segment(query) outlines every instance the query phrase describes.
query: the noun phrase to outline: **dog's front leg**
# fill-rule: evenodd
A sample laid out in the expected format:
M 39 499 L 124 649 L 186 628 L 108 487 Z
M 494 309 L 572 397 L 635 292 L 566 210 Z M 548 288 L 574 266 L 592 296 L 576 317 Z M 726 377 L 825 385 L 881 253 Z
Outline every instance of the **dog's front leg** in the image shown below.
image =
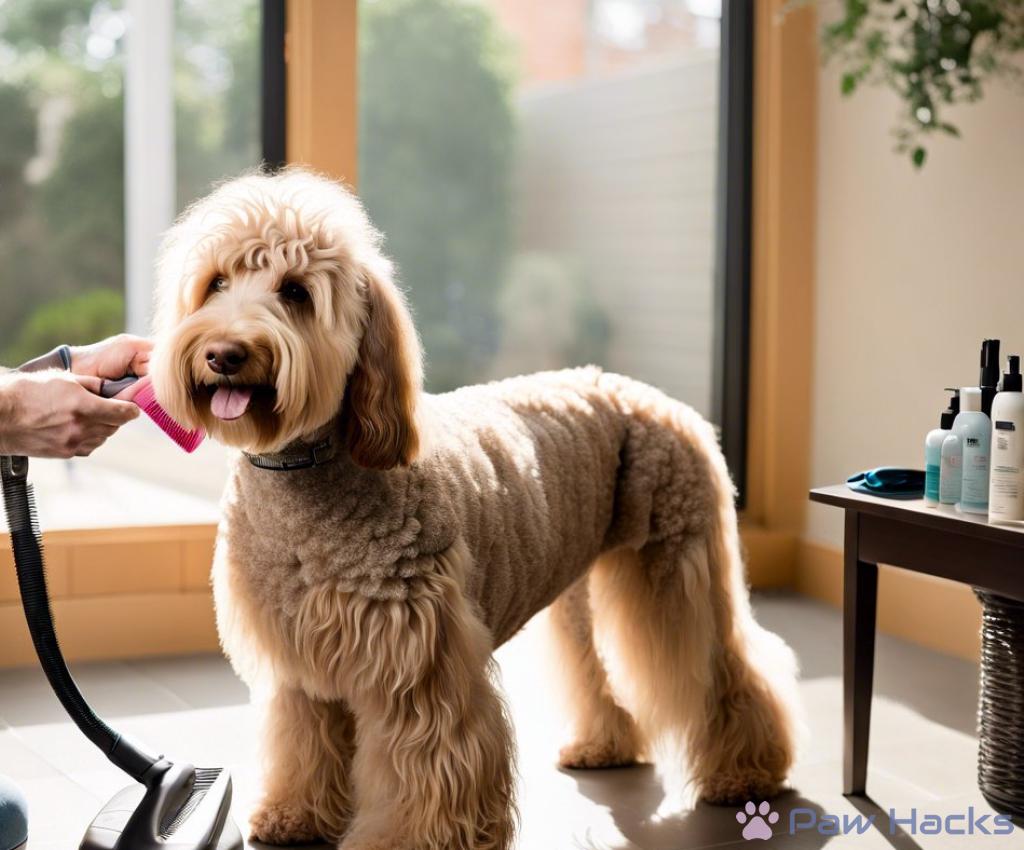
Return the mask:
M 374 637 L 368 675 L 353 677 L 352 704 L 357 716 L 358 742 L 353 768 L 358 812 L 341 850 L 505 850 L 511 845 L 514 829 L 512 738 L 503 703 L 491 682 L 491 636 L 463 596 L 461 582 L 451 574 L 452 561 L 440 557 L 438 574 L 427 576 L 420 591 L 403 602 L 376 602 L 363 625 Z
M 276 692 L 266 710 L 264 797 L 251 818 L 252 836 L 258 840 L 273 844 L 305 843 L 320 838 L 336 841 L 344 835 L 352 815 L 350 772 L 355 745 L 355 720 L 344 703 L 318 701 L 298 689 L 282 688 Z

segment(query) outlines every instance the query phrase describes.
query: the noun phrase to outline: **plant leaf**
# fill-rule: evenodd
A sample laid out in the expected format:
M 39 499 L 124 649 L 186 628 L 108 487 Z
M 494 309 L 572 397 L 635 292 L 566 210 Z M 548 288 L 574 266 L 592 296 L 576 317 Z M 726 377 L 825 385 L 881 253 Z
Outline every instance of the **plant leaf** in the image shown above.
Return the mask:
M 855 90 L 857 86 L 857 78 L 856 74 L 849 72 L 842 74 L 841 85 L 841 91 L 843 95 L 847 96 L 852 94 Z
M 926 160 L 927 152 L 923 147 L 917 146 L 912 153 L 912 162 L 916 168 L 921 168 Z

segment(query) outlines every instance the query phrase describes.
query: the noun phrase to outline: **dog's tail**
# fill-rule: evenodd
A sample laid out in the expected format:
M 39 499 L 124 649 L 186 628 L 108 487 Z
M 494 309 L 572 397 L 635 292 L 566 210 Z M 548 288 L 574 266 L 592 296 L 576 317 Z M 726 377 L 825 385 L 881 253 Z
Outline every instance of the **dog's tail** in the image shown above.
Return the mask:
M 793 761 L 799 724 L 795 657 L 784 641 L 757 625 L 750 607 L 738 534 L 733 485 L 712 428 L 691 410 L 664 398 L 656 417 L 679 437 L 681 451 L 671 454 L 669 463 L 678 465 L 670 481 L 652 500 L 689 517 L 680 532 L 649 540 L 637 548 L 621 548 L 599 560 L 591 576 L 596 637 L 611 665 L 612 682 L 663 768 L 678 765 L 678 743 L 686 748 L 691 778 L 704 799 L 721 802 L 769 796 L 780 789 Z M 670 519 L 654 517 L 651 524 L 668 527 Z

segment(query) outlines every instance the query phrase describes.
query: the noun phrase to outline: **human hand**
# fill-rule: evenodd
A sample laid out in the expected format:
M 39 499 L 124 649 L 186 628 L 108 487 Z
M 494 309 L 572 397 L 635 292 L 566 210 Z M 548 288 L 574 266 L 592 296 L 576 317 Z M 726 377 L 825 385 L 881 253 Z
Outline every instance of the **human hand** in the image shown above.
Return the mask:
M 110 379 L 117 379 L 129 374 L 135 375 L 140 377 L 147 374 L 150 355 L 153 345 L 150 340 L 127 334 L 120 334 L 90 345 L 71 347 L 71 370 L 74 374 Z
M 58 458 L 88 455 L 97 448 L 121 426 L 139 415 L 139 408 L 131 402 L 99 397 L 101 380 L 95 376 L 77 375 L 56 371 L 47 371 L 31 374 L 7 373 L 0 381 L 0 454 Z

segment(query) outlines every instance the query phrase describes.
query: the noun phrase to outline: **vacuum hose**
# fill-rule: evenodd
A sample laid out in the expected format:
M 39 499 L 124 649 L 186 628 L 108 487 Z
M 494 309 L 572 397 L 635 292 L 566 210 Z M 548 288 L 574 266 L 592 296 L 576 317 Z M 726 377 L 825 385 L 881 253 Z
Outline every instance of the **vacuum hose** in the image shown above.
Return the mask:
M 53 690 L 69 715 L 82 732 L 117 766 L 138 781 L 143 781 L 148 771 L 155 766 L 166 763 L 143 752 L 106 724 L 91 708 L 78 688 L 63 657 L 55 631 L 47 588 L 41 538 L 36 516 L 32 486 L 27 482 L 28 458 L 4 456 L 0 458 L 0 477 L 22 604 L 37 656 Z

